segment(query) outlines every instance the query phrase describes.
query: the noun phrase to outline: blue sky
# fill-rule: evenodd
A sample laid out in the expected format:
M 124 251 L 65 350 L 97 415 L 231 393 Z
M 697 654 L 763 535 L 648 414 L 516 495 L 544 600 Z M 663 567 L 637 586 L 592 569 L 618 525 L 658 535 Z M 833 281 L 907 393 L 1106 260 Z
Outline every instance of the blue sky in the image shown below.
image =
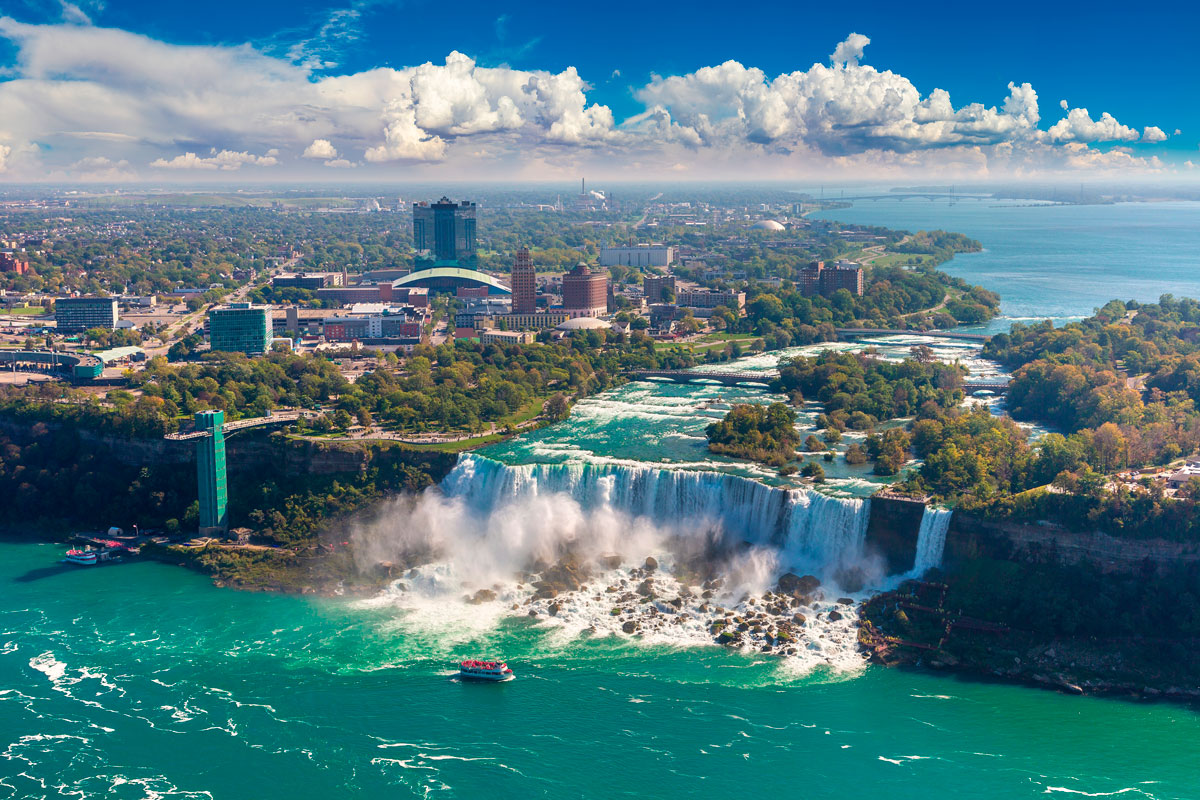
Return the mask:
M 585 169 L 620 176 L 731 177 L 747 174 L 847 177 L 938 175 L 991 178 L 1049 172 L 1187 174 L 1200 134 L 1189 90 L 1194 66 L 1185 37 L 1195 28 L 1197 12 L 1158 4 L 1132 14 L 1127 6 L 1094 4 L 1081 11 L 1040 3 L 924 5 L 892 3 L 746 4 L 612 2 L 588 5 L 414 0 L 135 2 L 128 0 L 17 0 L 0 7 L 0 102 L 12 110 L 0 122 L 0 179 L 149 179 L 217 172 L 264 178 L 330 176 L 329 166 L 369 177 L 425 176 L 560 177 Z

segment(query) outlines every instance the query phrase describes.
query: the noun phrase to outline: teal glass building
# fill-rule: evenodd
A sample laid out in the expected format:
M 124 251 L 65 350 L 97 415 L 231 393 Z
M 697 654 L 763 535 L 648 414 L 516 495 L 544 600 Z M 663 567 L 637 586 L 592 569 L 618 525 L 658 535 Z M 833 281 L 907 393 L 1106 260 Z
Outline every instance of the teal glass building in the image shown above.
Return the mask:
M 213 309 L 208 316 L 210 344 L 212 351 L 229 352 L 240 352 L 249 355 L 261 355 L 270 351 L 273 334 L 269 308 L 261 306 L 254 306 L 248 303 L 235 303 L 227 307 Z

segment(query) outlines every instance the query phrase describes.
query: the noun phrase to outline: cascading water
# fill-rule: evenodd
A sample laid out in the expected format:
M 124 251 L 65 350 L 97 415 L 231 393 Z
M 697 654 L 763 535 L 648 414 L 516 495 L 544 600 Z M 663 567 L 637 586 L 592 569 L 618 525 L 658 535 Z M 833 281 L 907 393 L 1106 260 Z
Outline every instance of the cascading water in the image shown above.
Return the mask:
M 915 560 L 912 575 L 919 577 L 929 569 L 941 566 L 947 532 L 953 510 L 927 506 L 924 511 L 917 539 Z
M 782 562 L 818 570 L 861 560 L 869 513 L 868 500 L 836 498 L 800 489 L 772 488 L 756 481 L 721 473 L 634 466 L 571 463 L 509 465 L 477 455 L 465 453 L 441 485 L 447 497 L 460 499 L 484 517 L 507 506 L 540 497 L 565 495 L 577 502 L 584 513 L 620 512 L 664 528 L 680 538 L 711 537 L 724 544 L 743 542 L 778 549 Z
M 782 489 L 728 474 L 649 466 L 575 463 L 510 465 L 475 454 L 464 454 L 437 490 L 397 497 L 351 533 L 363 569 L 402 570 L 388 592 L 377 600 L 404 608 L 408 634 L 440 642 L 475 636 L 511 615 L 536 618 L 569 635 L 633 635 L 642 640 L 686 646 L 718 643 L 787 657 L 790 666 L 805 670 L 821 665 L 849 671 L 861 666 L 853 604 L 844 600 L 845 587 L 825 592 L 821 583 L 842 585 L 844 576 L 861 586 L 877 560 L 863 557 L 870 503 L 864 500 L 835 498 L 801 489 Z M 785 587 L 778 582 L 790 570 Z

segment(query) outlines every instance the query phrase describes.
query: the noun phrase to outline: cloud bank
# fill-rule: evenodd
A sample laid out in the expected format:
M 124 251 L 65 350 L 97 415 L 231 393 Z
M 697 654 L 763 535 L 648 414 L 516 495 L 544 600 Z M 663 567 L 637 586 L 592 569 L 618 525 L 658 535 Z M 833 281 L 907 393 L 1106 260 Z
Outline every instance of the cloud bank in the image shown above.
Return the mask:
M 212 173 L 278 179 L 332 166 L 363 177 L 562 177 L 586 169 L 615 176 L 777 177 L 833 174 L 848 177 L 933 173 L 979 177 L 1070 170 L 1164 170 L 1153 150 L 1128 144 L 1156 145 L 1169 138 L 1159 126 L 1145 125 L 1141 133 L 1104 111 L 1095 120 L 1087 110 L 1062 103 L 1063 117 L 1043 128 L 1038 96 L 1031 84 L 1010 82 L 996 104 L 954 102 L 942 88 L 923 95 L 907 77 L 862 63 L 870 38 L 852 32 L 823 63 L 773 77 L 733 60 L 683 75 L 658 76 L 631 91 L 644 110 L 619 122 L 609 107 L 588 97 L 593 90 L 573 66 L 559 72 L 481 66 L 467 55 L 452 51 L 442 63 L 332 75 L 317 74 L 309 55 L 278 58 L 249 46 L 170 45 L 142 35 L 85 24 L 31 25 L 2 17 L 0 35 L 17 49 L 9 80 L 0 83 L 0 179 L 155 179 Z

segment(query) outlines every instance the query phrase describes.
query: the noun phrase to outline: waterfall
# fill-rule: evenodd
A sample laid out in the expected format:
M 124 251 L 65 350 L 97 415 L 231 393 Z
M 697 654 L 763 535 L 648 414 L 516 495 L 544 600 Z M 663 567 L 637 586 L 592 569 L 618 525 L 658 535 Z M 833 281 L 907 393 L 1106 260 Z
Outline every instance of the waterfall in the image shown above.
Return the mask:
M 913 575 L 919 578 L 928 569 L 941 566 L 947 530 L 952 514 L 952 510 L 927 506 L 924 511 L 917 539 Z
M 650 466 L 600 465 L 578 463 L 509 465 L 474 454 L 463 454 L 441 486 L 447 497 L 456 498 L 485 518 L 499 509 L 550 496 L 568 496 L 588 515 L 621 513 L 669 531 L 674 536 L 733 546 L 744 542 L 777 550 L 785 563 L 819 568 L 857 561 L 862 557 L 869 512 L 869 500 L 835 498 L 803 489 L 774 488 L 753 480 L 716 472 L 662 469 Z

